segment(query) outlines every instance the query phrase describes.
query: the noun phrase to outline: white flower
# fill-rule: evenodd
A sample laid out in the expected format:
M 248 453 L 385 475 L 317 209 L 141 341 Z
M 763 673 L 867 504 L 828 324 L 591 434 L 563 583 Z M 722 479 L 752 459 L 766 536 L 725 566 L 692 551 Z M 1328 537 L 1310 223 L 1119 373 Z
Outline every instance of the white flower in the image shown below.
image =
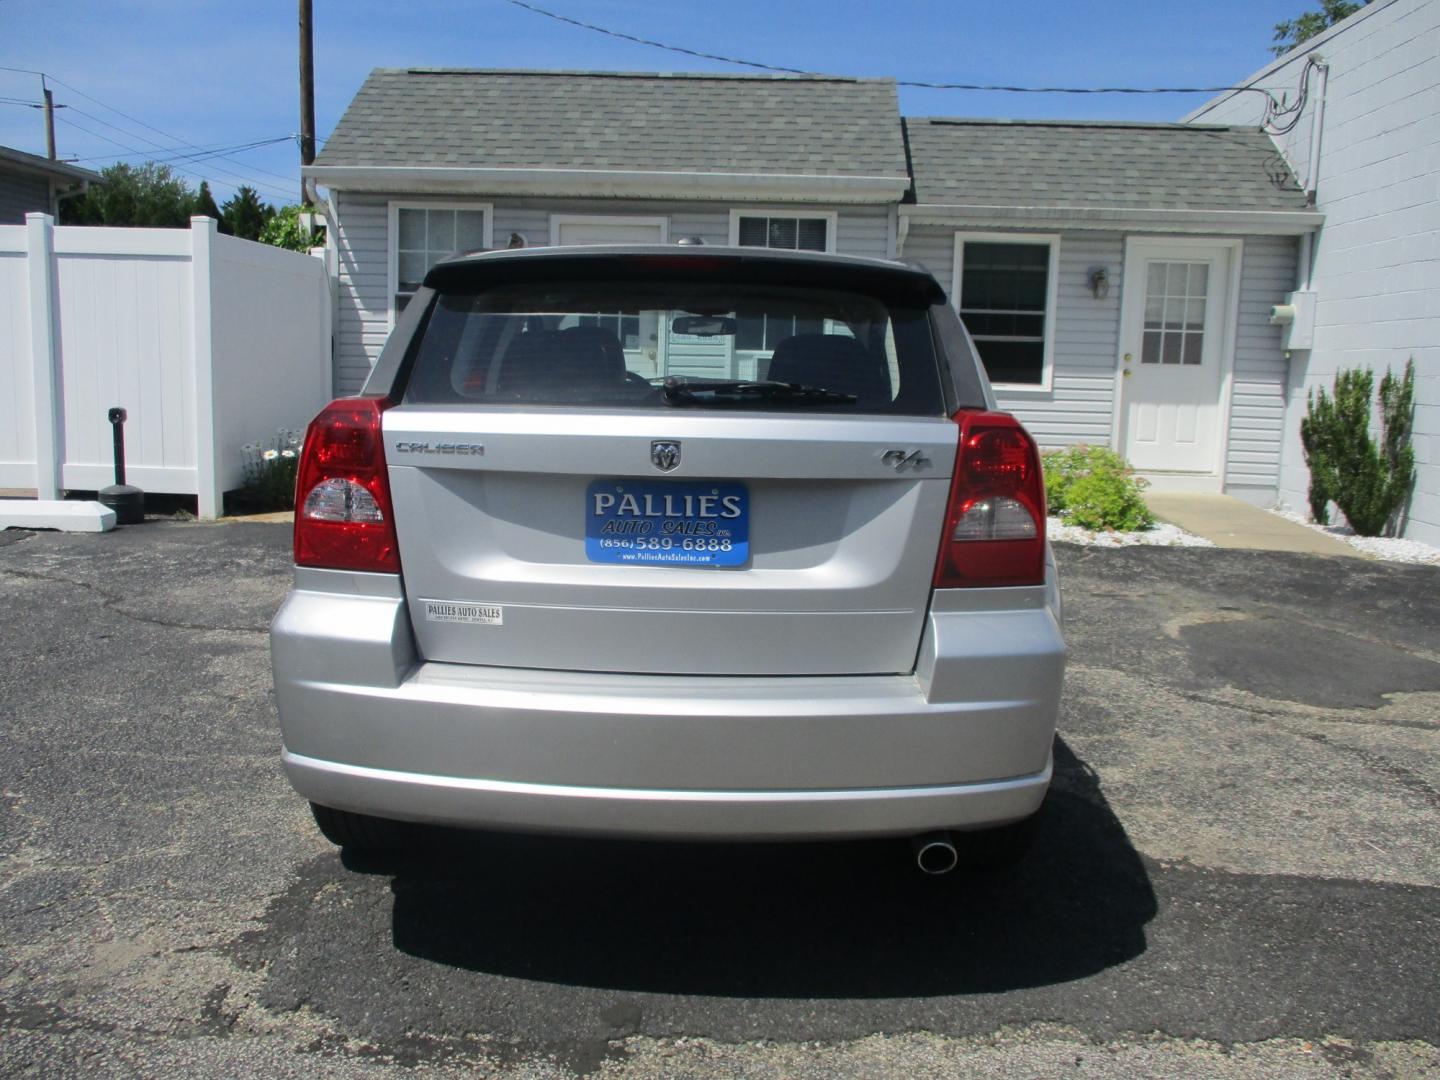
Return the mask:
M 296 455 L 295 451 L 291 449 L 286 449 L 281 452 L 281 456 L 285 458 L 294 458 Z
M 277 451 L 273 449 L 268 449 L 262 454 L 263 460 L 270 461 L 276 459 L 279 455 Z

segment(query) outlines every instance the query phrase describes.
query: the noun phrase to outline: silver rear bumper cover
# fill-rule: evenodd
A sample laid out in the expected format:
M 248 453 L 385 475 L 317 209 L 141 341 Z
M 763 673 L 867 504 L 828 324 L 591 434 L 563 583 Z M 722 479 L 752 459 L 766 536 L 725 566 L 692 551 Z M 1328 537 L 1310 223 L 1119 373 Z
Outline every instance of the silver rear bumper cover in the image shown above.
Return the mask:
M 688 839 L 786 839 L 904 835 L 936 829 L 990 826 L 1027 817 L 1039 807 L 1051 778 L 1051 762 L 1038 774 L 989 783 L 893 789 L 853 790 L 725 791 L 590 788 L 415 774 L 335 763 L 284 752 L 284 766 L 295 791 L 319 804 L 413 821 L 517 831 Z
M 398 577 L 298 570 L 295 587 L 272 624 L 271 647 L 287 774 L 299 794 L 325 806 L 405 820 L 508 830 L 683 838 L 771 839 L 898 835 L 940 828 L 979 828 L 1019 820 L 1038 808 L 1048 787 L 1065 652 L 1053 568 L 1047 587 L 937 592 L 912 674 L 827 677 L 743 677 L 603 674 L 424 662 L 417 657 Z

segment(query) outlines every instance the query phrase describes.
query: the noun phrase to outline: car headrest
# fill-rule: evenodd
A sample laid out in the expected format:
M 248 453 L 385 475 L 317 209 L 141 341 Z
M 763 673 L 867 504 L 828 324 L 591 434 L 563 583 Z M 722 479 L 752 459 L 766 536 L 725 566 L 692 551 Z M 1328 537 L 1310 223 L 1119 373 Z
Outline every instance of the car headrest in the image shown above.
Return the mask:
M 892 398 L 888 366 L 854 337 L 836 334 L 808 333 L 795 335 L 780 342 L 774 350 L 766 377 L 770 380 L 818 387 L 839 392 L 854 394 L 862 401 L 873 404 L 888 403 Z
M 496 381 L 496 392 L 528 393 L 580 386 L 618 386 L 623 383 L 626 369 L 623 351 L 614 333 L 599 327 L 574 327 L 564 330 L 527 331 L 514 338 L 505 352 Z

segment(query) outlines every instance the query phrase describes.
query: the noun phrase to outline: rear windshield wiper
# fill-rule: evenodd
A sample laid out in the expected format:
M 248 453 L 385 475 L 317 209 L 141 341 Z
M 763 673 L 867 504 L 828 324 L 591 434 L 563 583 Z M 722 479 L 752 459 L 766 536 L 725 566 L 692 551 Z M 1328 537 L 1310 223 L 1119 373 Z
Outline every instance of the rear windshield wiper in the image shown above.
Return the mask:
M 692 381 L 683 376 L 670 376 L 665 379 L 662 390 L 663 401 L 669 405 L 704 403 L 729 404 L 741 404 L 753 401 L 781 401 L 805 404 L 852 404 L 858 401 L 857 395 L 806 385 L 773 381 Z

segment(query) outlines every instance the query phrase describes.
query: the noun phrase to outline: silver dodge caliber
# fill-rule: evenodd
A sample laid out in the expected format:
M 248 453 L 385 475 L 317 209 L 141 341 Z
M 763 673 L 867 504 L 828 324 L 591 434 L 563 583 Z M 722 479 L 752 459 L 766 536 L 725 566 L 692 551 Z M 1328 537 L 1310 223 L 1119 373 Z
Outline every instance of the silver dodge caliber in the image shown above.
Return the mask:
M 294 586 L 272 624 L 271 647 L 286 771 L 329 839 L 350 848 L 381 848 L 401 841 L 404 821 L 532 832 L 725 840 L 901 836 L 913 840 L 922 870 L 1008 861 L 1022 853 L 1048 786 L 1065 651 L 1055 565 L 1046 540 L 1044 490 L 1034 439 L 996 404 L 968 336 L 933 276 L 900 262 L 757 249 L 653 246 L 531 249 L 459 257 L 436 266 L 404 310 L 361 396 L 330 403 L 308 428 L 298 475 Z

